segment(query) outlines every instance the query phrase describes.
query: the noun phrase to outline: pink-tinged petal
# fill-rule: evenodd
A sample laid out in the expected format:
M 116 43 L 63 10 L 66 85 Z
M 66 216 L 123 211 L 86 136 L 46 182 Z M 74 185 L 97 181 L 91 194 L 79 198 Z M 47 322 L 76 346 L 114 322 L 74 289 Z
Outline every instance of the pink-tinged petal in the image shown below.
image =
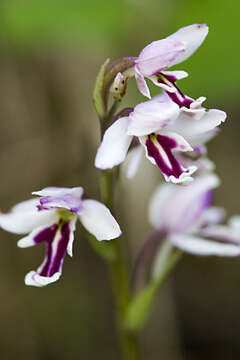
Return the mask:
M 124 161 L 128 151 L 128 149 L 133 138 L 127 134 L 128 125 L 129 121 L 129 117 L 124 117 L 119 119 L 110 126 L 106 131 L 103 138 L 102 142 L 99 147 L 97 153 L 95 160 L 95 167 L 102 169 L 107 169 L 112 168 L 117 165 L 118 165 Z
M 142 146 L 137 146 L 129 152 L 128 157 L 128 161 L 126 173 L 126 177 L 129 179 L 133 178 L 136 174 L 139 168 L 142 158 L 144 154 L 144 150 Z
M 176 186 L 169 184 L 160 185 L 154 193 L 150 202 L 149 213 L 150 220 L 153 226 L 158 229 L 164 229 L 168 232 L 177 232 L 188 231 L 198 224 L 204 211 L 209 207 L 211 200 L 211 190 L 219 185 L 219 180 L 214 174 L 205 174 L 196 178 L 194 182 L 187 186 Z
M 35 195 L 43 197 L 50 196 L 52 197 L 66 195 L 66 194 L 73 195 L 77 197 L 82 197 L 83 192 L 83 188 L 81 187 L 68 188 L 62 187 L 47 187 L 39 191 L 35 191 L 31 193 L 34 195 Z
M 201 229 L 201 235 L 212 238 L 215 240 L 237 244 L 240 246 L 240 217 L 238 216 L 233 216 L 229 221 L 228 225 L 215 225 L 209 224 L 209 226 L 206 226 Z
M 209 131 L 205 133 L 197 134 L 194 136 L 192 135 L 190 140 L 192 147 L 193 145 L 194 153 L 197 155 L 204 155 L 207 153 L 207 149 L 205 145 L 203 144 L 205 144 L 214 138 L 219 132 L 219 128 L 215 128 L 215 129 Z
M 200 219 L 199 220 L 199 226 L 203 228 L 207 228 L 207 227 L 221 223 L 223 221 L 224 221 L 226 215 L 225 210 L 224 208 L 220 207 L 210 207 L 204 211 Z
M 0 227 L 7 231 L 18 234 L 22 234 L 31 232 L 34 229 L 38 227 L 43 226 L 47 224 L 55 222 L 57 219 L 57 215 L 55 211 L 56 210 L 38 212 L 36 205 L 37 203 L 34 198 L 34 201 L 30 200 L 29 202 L 24 202 L 17 205 L 13 208 L 13 210 L 6 214 L 0 213 Z
M 41 196 L 39 201 L 38 210 L 60 209 L 64 209 L 68 210 L 72 212 L 76 212 L 80 211 L 82 204 L 81 198 L 84 190 L 80 187 L 72 188 L 63 188 L 49 187 L 39 191 L 34 192 L 32 194 Z
M 197 159 L 190 157 L 185 155 L 185 153 L 177 152 L 175 155 L 176 159 L 181 163 L 184 168 L 189 168 L 187 167 L 193 166 L 197 167 L 198 173 L 209 172 L 214 170 L 215 168 L 215 164 L 210 160 L 206 157 L 201 157 Z M 201 153 L 197 152 L 198 155 L 204 155 Z
M 44 286 L 48 284 L 58 280 L 61 274 L 62 270 L 63 261 L 67 251 L 70 240 L 72 243 L 72 228 L 69 222 L 65 222 L 61 221 L 60 223 L 51 225 L 51 226 L 41 230 L 37 233 L 35 232 L 32 238 L 35 244 L 46 242 L 46 255 L 44 260 L 40 267 L 36 271 L 32 271 L 26 275 L 25 280 L 26 285 L 39 286 Z M 75 219 L 71 221 L 75 221 Z
M 205 39 L 208 33 L 208 26 L 205 24 L 192 24 L 194 25 L 187 26 L 180 29 L 176 32 L 168 37 L 166 40 L 169 41 L 175 41 L 180 42 L 185 45 L 184 46 L 184 51 L 178 54 L 178 56 L 173 59 L 169 65 L 169 67 L 180 63 L 184 61 L 188 58 L 198 49 Z
M 166 220 L 164 214 L 169 205 L 169 201 L 172 201 L 172 198 L 176 190 L 176 185 L 170 184 L 162 184 L 157 187 L 150 201 L 149 208 L 149 220 L 152 226 L 156 229 L 161 229 L 166 227 L 165 220 Z
M 201 117 L 199 118 L 192 117 L 192 116 L 182 112 L 181 111 L 180 115 L 175 123 L 172 127 L 172 131 L 178 132 L 192 144 L 192 140 L 194 140 L 200 136 L 207 134 L 211 137 L 215 133 L 211 133 L 211 131 L 215 130 L 221 123 L 225 121 L 226 117 L 226 113 L 223 111 L 215 109 L 211 109 L 210 111 L 205 111 Z
M 151 97 L 149 89 L 147 84 L 144 78 L 144 77 L 139 71 L 136 65 L 135 68 L 135 76 L 137 84 L 137 86 L 139 90 L 142 94 L 143 95 L 150 99 L 151 99 Z
M 174 155 L 174 151 L 192 151 L 191 146 L 187 143 L 183 137 L 178 134 L 166 132 L 163 136 L 162 134 L 152 135 L 141 139 L 141 142 L 144 142 L 146 153 L 147 158 L 154 164 L 158 166 L 164 176 L 165 180 L 169 182 L 178 183 L 188 183 L 192 181 L 191 175 L 195 172 L 197 168 L 195 166 L 185 169 L 178 161 Z
M 109 240 L 117 238 L 121 235 L 121 231 L 119 226 L 117 222 L 107 207 L 103 204 L 95 200 L 87 199 L 89 200 L 83 200 L 83 208 L 80 214 L 79 213 L 79 218 L 82 224 L 87 230 L 89 232 L 95 236 L 97 240 L 101 241 L 104 240 Z
M 179 114 L 179 107 L 174 102 L 166 101 L 164 96 L 158 96 L 152 100 L 142 103 L 138 104 L 135 108 L 133 112 L 129 116 L 129 123 L 127 131 L 128 135 L 140 136 L 147 135 L 165 128 L 175 121 Z
M 185 234 L 173 234 L 168 238 L 174 245 L 182 250 L 195 255 L 206 256 L 221 256 L 232 257 L 240 255 L 240 247 L 232 244 L 228 244 L 220 243 Z
M 166 38 L 161 40 L 155 41 L 145 47 L 141 52 L 136 62 L 136 66 L 138 70 L 143 76 L 148 77 L 157 73 L 169 67 L 173 62 L 175 60 L 180 56 L 180 54 L 184 52 L 185 46 L 181 41 L 173 39 Z

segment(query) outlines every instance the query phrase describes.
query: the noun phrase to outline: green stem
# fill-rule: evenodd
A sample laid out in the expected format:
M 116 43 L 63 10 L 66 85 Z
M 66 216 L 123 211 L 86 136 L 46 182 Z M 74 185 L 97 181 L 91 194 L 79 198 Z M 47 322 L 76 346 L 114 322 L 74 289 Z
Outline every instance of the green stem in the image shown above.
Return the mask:
M 124 249 L 123 238 L 112 240 L 115 253 L 115 260 L 109 263 L 110 274 L 115 301 L 116 317 L 116 324 L 119 338 L 119 342 L 122 352 L 122 358 L 125 360 L 139 360 L 139 349 L 136 334 L 125 327 L 125 322 L 126 312 L 130 301 L 129 270 L 127 261 Z M 100 184 L 101 186 L 101 194 L 102 200 L 111 210 L 113 213 L 114 191 L 115 187 L 114 180 L 114 175 L 113 171 L 102 171 Z
M 151 283 L 138 293 L 129 305 L 127 312 L 126 321 L 126 326 L 133 331 L 137 332 L 141 330 L 145 325 L 150 315 L 159 290 L 165 281 L 169 274 L 176 265 L 180 259 L 182 255 L 182 251 L 178 249 L 174 249 L 173 245 L 168 241 L 166 242 L 161 250 L 161 253 L 156 266 L 154 270 L 153 279 Z

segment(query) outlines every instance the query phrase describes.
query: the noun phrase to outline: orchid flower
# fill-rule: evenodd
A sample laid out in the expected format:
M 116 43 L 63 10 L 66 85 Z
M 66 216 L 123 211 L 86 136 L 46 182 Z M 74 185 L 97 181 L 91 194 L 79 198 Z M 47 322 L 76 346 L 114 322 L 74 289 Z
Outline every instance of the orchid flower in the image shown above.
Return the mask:
M 140 144 L 145 150 L 146 157 L 154 164 L 158 166 L 164 177 L 167 182 L 180 183 L 187 183 L 193 180 L 191 176 L 198 168 L 194 165 L 184 167 L 178 159 L 180 154 L 193 151 L 200 152 L 206 142 L 216 134 L 217 127 L 225 120 L 226 116 L 225 112 L 215 109 L 207 110 L 201 105 L 205 98 L 200 98 L 192 101 L 190 108 L 180 107 L 169 98 L 167 94 L 164 93 L 151 100 L 138 104 L 132 112 L 127 116 L 120 118 L 116 121 L 106 130 L 101 144 L 97 152 L 95 163 L 96 167 L 102 169 L 108 169 L 120 164 L 124 161 L 131 143 L 134 137 L 138 138 Z M 138 167 L 141 157 L 142 152 L 137 150 L 133 159 L 134 163 L 130 172 L 134 173 Z
M 220 224 L 225 218 L 225 212 L 223 208 L 217 207 L 211 207 L 212 194 L 212 190 L 219 185 L 219 181 L 218 177 L 212 174 L 201 174 L 193 183 L 186 187 L 175 186 L 171 184 L 164 184 L 159 186 L 156 190 L 150 202 L 149 213 L 149 218 L 152 225 L 156 230 L 164 234 L 169 241 L 177 247 L 187 252 L 197 255 L 236 256 L 240 256 L 240 216 L 232 217 L 227 225 Z
M 72 257 L 72 248 L 76 221 L 78 218 L 87 231 L 95 236 L 97 240 L 108 240 L 116 238 L 122 234 L 118 224 L 106 206 L 96 200 L 88 199 L 82 199 L 83 191 L 83 187 L 67 188 L 48 187 L 40 191 L 33 192 L 33 195 L 37 195 L 41 197 L 22 202 L 14 206 L 8 214 L 0 214 L 0 226 L 7 231 L 18 234 L 28 233 L 30 234 L 18 241 L 18 246 L 22 248 L 29 247 L 42 242 L 46 242 L 46 255 L 44 261 L 36 271 L 30 271 L 25 278 L 25 284 L 35 286 L 41 287 L 51 283 L 57 281 L 61 275 L 63 262 L 66 252 Z
M 176 91 L 175 87 L 168 83 L 171 79 L 174 82 L 187 76 L 188 74 L 183 71 L 164 71 L 174 65 L 181 63 L 191 56 L 198 48 L 202 43 L 208 33 L 208 27 L 204 24 L 194 24 L 182 28 L 173 34 L 166 38 L 161 40 L 155 41 L 145 47 L 135 61 L 135 65 L 134 70 L 138 88 L 143 95 L 149 98 L 151 98 L 149 89 L 145 80 L 145 78 L 152 80 L 155 84 L 172 93 Z M 185 107 L 187 103 L 184 98 L 181 100 L 185 102 Z

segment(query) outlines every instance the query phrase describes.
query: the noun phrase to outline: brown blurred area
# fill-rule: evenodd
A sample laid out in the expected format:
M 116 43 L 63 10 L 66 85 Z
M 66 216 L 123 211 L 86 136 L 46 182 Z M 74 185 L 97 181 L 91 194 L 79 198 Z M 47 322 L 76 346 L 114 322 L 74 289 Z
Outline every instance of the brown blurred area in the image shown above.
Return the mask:
M 238 97 L 239 77 L 237 65 L 240 52 L 236 15 L 240 9 L 238 1 L 218 2 L 219 11 L 215 11 L 216 5 L 214 1 L 191 2 L 187 0 L 181 2 L 152 0 L 126 1 L 107 31 L 111 31 L 110 37 L 101 31 L 101 21 L 98 30 L 91 32 L 91 25 L 98 21 L 96 8 L 102 8 L 94 0 L 89 10 L 84 7 L 86 22 L 84 29 L 79 26 L 77 39 L 72 35 L 59 40 L 65 30 L 65 26 L 56 40 L 47 41 L 47 30 L 41 40 L 41 28 L 36 36 L 16 36 L 26 25 L 28 32 L 34 32 L 29 24 L 33 14 L 38 21 L 38 7 L 34 8 L 30 1 L 13 1 L 9 11 L 6 1 L 0 9 L 0 19 L 3 25 L 0 40 L 0 160 L 1 165 L 0 208 L 5 212 L 14 204 L 30 197 L 32 191 L 48 186 L 83 186 L 89 197 L 99 198 L 98 181 L 99 172 L 94 168 L 94 159 L 99 140 L 99 127 L 92 103 L 92 90 L 99 67 L 107 57 L 114 59 L 123 56 L 137 55 L 143 46 L 152 41 L 168 35 L 179 27 L 196 22 L 207 22 L 210 26 L 209 38 L 198 52 L 178 69 L 186 69 L 190 74 L 189 79 L 183 80 L 183 90 L 194 97 L 204 95 L 208 97 L 207 106 L 220 108 L 228 112 L 228 118 L 219 135 L 209 146 L 209 156 L 216 164 L 218 173 L 222 180 L 222 186 L 216 192 L 215 203 L 226 207 L 230 215 L 240 212 L 239 197 L 240 156 L 239 143 L 240 124 L 238 117 L 240 106 Z M 119 359 L 114 327 L 113 302 L 106 265 L 91 249 L 80 226 L 76 232 L 73 258 L 66 258 L 61 279 L 57 283 L 42 289 L 26 287 L 23 281 L 25 274 L 40 265 L 45 250 L 39 246 L 27 249 L 19 249 L 16 245 L 17 236 L 1 231 L 1 249 L 0 253 L 1 275 L 0 336 L 0 359 L 12 360 L 17 358 L 31 360 Z M 185 255 L 161 291 L 149 323 L 141 337 L 144 359 L 184 360 L 215 359 L 240 359 L 239 335 L 240 331 L 240 259 L 200 258 Z M 133 260 L 151 229 L 147 217 L 148 201 L 155 185 L 162 179 L 156 168 L 145 162 L 134 180 L 126 180 L 122 172 L 122 195 L 117 216 L 125 233 Z M 130 80 L 128 97 L 124 99 L 123 106 L 132 106 L 143 99 L 137 91 L 134 80 Z M 61 14 L 55 13 L 50 0 L 44 2 L 46 14 L 53 11 L 52 18 L 61 18 Z M 108 6 L 104 12 L 105 20 L 113 19 L 114 5 L 107 1 Z M 31 4 L 29 13 L 24 12 L 23 23 L 17 18 L 26 4 Z M 73 2 L 64 2 L 66 14 Z M 83 2 L 79 1 L 77 10 L 81 12 Z M 79 24 L 84 20 L 83 15 L 79 20 Z

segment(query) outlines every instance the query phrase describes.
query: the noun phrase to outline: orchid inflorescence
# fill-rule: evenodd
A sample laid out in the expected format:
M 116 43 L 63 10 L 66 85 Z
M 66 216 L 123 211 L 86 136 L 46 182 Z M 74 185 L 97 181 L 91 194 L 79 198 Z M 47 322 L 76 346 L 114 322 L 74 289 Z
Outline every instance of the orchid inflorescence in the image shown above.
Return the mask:
M 207 157 L 206 143 L 217 135 L 219 127 L 226 117 L 226 113 L 222 110 L 205 108 L 202 103 L 207 99 L 203 96 L 195 99 L 183 93 L 176 83 L 188 75 L 185 71 L 173 70 L 169 72 L 169 68 L 186 60 L 199 48 L 208 33 L 208 27 L 204 24 L 195 24 L 183 28 L 164 39 L 152 42 L 143 49 L 138 57 L 125 57 L 112 63 L 107 60 L 102 67 L 97 78 L 94 90 L 94 103 L 100 121 L 102 140 L 96 154 L 95 165 L 102 172 L 102 202 L 83 197 L 82 187 L 68 188 L 49 187 L 32 193 L 38 197 L 18 204 L 7 214 L 0 214 L 0 226 L 7 231 L 19 234 L 29 234 L 17 242 L 19 247 L 27 247 L 46 242 L 46 256 L 40 267 L 35 271 L 30 271 L 25 278 L 26 285 L 43 286 L 58 280 L 61 274 L 64 257 L 67 252 L 71 256 L 76 222 L 78 218 L 89 235 L 102 242 L 99 246 L 94 245 L 95 249 L 109 262 L 120 261 L 118 257 L 119 246 L 113 248 L 104 241 L 118 238 L 121 234 L 121 230 L 113 215 L 113 189 L 118 167 L 129 156 L 127 178 L 134 178 L 144 154 L 151 163 L 157 166 L 166 182 L 158 186 L 150 202 L 149 218 L 154 230 L 144 245 L 136 262 L 135 272 L 139 274 L 139 267 L 146 266 L 145 256 L 155 234 L 161 241 L 155 251 L 151 267 L 152 275 L 145 286 L 145 291 L 152 284 L 160 284 L 161 272 L 174 254 L 184 251 L 197 255 L 240 256 L 240 217 L 234 216 L 227 225 L 221 225 L 225 218 L 224 208 L 211 207 L 213 189 L 219 185 L 220 180 L 214 173 L 214 165 Z M 135 76 L 138 90 L 149 99 L 133 107 L 126 108 L 117 113 L 117 108 L 126 92 L 129 80 Z M 141 292 L 137 294 L 124 312 L 130 316 L 127 323 L 132 330 L 140 324 L 139 313 L 138 300 L 143 298 Z M 152 98 L 147 83 L 148 79 L 159 88 L 160 94 Z M 168 251 L 163 254 L 164 244 L 168 244 Z M 111 257 L 109 250 L 113 252 Z

